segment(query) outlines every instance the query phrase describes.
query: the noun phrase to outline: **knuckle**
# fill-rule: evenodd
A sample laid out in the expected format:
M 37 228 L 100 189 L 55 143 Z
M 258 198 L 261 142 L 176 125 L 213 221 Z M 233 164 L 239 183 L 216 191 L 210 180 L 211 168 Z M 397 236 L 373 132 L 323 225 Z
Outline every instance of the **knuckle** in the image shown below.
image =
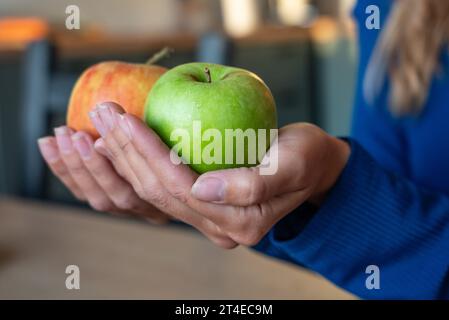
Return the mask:
M 267 193 L 267 189 L 268 189 L 264 179 L 260 178 L 260 176 L 259 175 L 255 176 L 255 177 L 252 185 L 253 187 L 251 188 L 252 192 L 250 195 L 250 199 L 251 203 L 258 203 L 262 201 Z
M 117 174 L 117 175 L 121 177 L 130 183 L 133 181 L 129 173 L 129 171 L 120 161 L 116 161 L 116 159 L 110 159 L 110 163 L 112 167 Z
M 104 177 L 105 173 L 105 171 L 104 164 L 96 161 L 95 162 L 91 162 L 88 167 L 89 171 L 92 175 L 93 176 L 98 178 L 103 177 Z
M 77 176 L 75 175 L 80 175 L 84 173 L 85 173 L 85 168 L 83 164 L 81 163 L 72 163 L 74 164 L 70 165 L 69 170 L 71 174 Z
M 169 206 L 169 201 L 166 195 L 159 191 L 157 191 L 153 189 L 147 190 L 149 189 L 144 187 L 143 193 L 146 200 L 155 206 L 163 210 L 166 210 Z
M 115 203 L 115 199 L 116 200 L 121 202 L 123 198 L 127 197 L 128 195 L 128 190 L 122 188 L 125 188 L 122 182 L 123 181 L 118 181 L 112 177 L 108 174 L 108 175 L 104 174 L 106 175 L 99 176 L 95 176 L 97 179 L 97 181 L 102 181 L 99 183 L 106 194 L 111 196 L 111 200 Z
M 109 148 L 109 153 L 112 160 L 114 161 L 120 158 L 121 157 L 121 153 L 120 149 L 112 148 L 110 150 Z
M 136 202 L 131 191 L 125 191 L 120 193 L 113 199 L 115 206 L 122 210 L 128 211 L 132 211 L 136 209 Z
M 214 238 L 210 240 L 217 246 L 221 248 L 229 250 L 232 249 L 236 248 L 238 245 L 236 242 L 228 238 Z
M 84 195 L 82 193 L 75 190 L 73 190 L 69 188 L 75 198 L 76 199 L 81 202 L 87 201 L 86 200 L 86 199 Z
M 208 220 L 202 220 L 202 227 L 198 228 L 199 230 L 217 246 L 226 249 L 232 249 L 239 245 L 238 243 L 225 233 L 221 229 L 221 228 L 214 223 Z
M 121 210 L 128 211 L 134 211 L 136 209 L 134 204 L 126 201 L 119 201 L 115 200 L 114 202 L 115 206 Z
M 131 152 L 131 147 L 132 145 L 130 140 L 126 140 L 124 141 L 119 141 L 119 143 L 118 144 L 120 149 L 124 151 L 122 152 L 129 153 Z
M 217 225 L 211 221 L 207 219 L 202 219 L 201 222 L 201 229 L 208 235 L 213 238 L 222 238 L 225 236 L 226 236 L 222 229 Z
M 185 191 L 177 186 L 173 188 L 171 193 L 173 197 L 177 199 L 178 200 L 183 203 L 187 203 L 188 201 L 188 197 Z
M 255 172 L 253 172 L 248 180 L 248 184 L 246 186 L 242 191 L 242 199 L 246 199 L 248 204 L 255 204 L 263 201 L 267 192 L 268 187 L 265 182 L 265 180 L 261 178 L 259 174 Z
M 253 246 L 259 243 L 260 241 L 263 237 L 263 233 L 260 229 L 256 228 L 251 228 L 245 232 L 240 232 L 234 235 L 233 236 L 232 238 L 238 243 L 245 246 Z
M 55 175 L 59 177 L 65 177 L 69 175 L 69 172 L 66 166 L 61 164 L 60 165 L 56 165 L 52 168 Z
M 310 168 L 312 164 L 307 161 L 303 160 L 299 161 L 297 161 L 295 172 L 294 183 L 296 185 L 303 186 L 301 185 L 307 184 L 307 178 L 312 175 L 308 173 L 313 172 Z M 304 157 L 300 157 L 300 159 L 307 159 L 307 156 L 302 156 Z
M 154 214 L 145 218 L 148 222 L 154 225 L 163 225 L 169 223 L 170 221 L 169 217 L 165 215 L 158 215 Z
M 138 196 L 142 199 L 148 200 L 147 199 L 147 197 L 145 193 L 145 190 L 141 184 L 137 184 L 139 185 L 134 186 L 134 189 Z
M 126 153 L 128 153 L 131 151 L 132 145 L 132 141 L 129 139 L 123 136 L 120 129 L 116 127 L 116 128 L 113 129 L 113 136 L 114 136 L 118 146 L 120 150 L 121 150 Z
M 116 142 L 112 134 L 108 134 L 104 139 L 103 137 L 106 146 L 106 150 L 109 158 L 111 162 L 117 159 L 120 158 L 121 154 L 121 151 Z
M 92 199 L 94 200 L 90 200 L 89 203 L 92 208 L 97 211 L 104 212 L 112 211 L 113 210 L 113 206 L 111 202 L 105 199 Z
M 250 228 L 253 223 L 253 219 L 249 218 L 250 217 L 254 215 L 249 214 L 250 207 L 236 207 L 232 218 L 229 225 L 229 229 L 237 233 L 244 232 Z
M 258 221 L 254 219 L 250 219 L 244 218 L 248 216 L 245 212 L 241 212 L 239 217 L 238 222 L 233 229 L 232 233 L 230 235 L 233 240 L 240 244 L 247 246 L 251 246 L 255 245 L 260 242 L 264 235 L 263 229 Z M 244 207 L 241 211 L 247 211 Z

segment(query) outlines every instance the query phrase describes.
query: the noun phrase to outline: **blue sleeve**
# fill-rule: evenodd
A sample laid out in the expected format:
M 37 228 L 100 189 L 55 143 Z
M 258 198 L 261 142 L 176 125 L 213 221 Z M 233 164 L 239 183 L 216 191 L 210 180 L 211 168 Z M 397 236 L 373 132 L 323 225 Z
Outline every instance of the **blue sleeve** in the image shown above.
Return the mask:
M 276 225 L 254 249 L 268 255 L 306 267 L 319 273 L 342 288 L 362 298 L 385 299 L 400 298 L 449 299 L 449 195 L 426 190 L 407 179 L 412 176 L 407 166 L 408 142 L 397 119 L 393 119 L 387 108 L 387 81 L 376 107 L 367 105 L 360 89 L 367 64 L 378 36 L 378 31 L 367 30 L 362 27 L 359 31 L 360 38 L 358 88 L 356 93 L 351 145 L 352 152 L 347 165 L 325 202 L 319 209 L 306 204 L 289 214 Z M 369 290 L 365 285 L 367 280 L 366 267 L 376 265 L 380 272 L 380 289 Z M 365 6 L 373 1 L 360 0 L 355 11 L 360 26 L 363 21 Z M 374 0 L 383 12 L 388 12 L 392 2 L 385 0 Z M 382 15 L 382 25 L 387 15 Z
M 408 168 L 408 161 L 407 157 L 409 153 L 407 138 L 404 133 L 402 128 L 400 119 L 393 118 L 383 103 L 378 106 L 368 106 L 362 97 L 357 94 L 353 113 L 351 137 L 364 147 L 367 151 L 383 168 L 401 175 L 405 177 L 410 177 L 410 168 Z
M 264 241 L 270 243 L 271 251 L 277 257 L 288 256 L 287 260 L 304 266 L 319 273 L 337 285 L 362 298 L 379 299 L 407 299 L 411 298 L 430 299 L 449 298 L 449 196 L 422 189 L 404 178 L 386 171 L 354 140 L 350 140 L 352 153 L 345 169 L 323 205 L 307 218 L 298 212 L 293 212 L 282 220 L 269 232 Z M 365 284 L 368 276 L 365 269 L 372 264 L 379 268 L 380 289 L 368 289 Z M 295 225 L 304 225 L 295 230 Z

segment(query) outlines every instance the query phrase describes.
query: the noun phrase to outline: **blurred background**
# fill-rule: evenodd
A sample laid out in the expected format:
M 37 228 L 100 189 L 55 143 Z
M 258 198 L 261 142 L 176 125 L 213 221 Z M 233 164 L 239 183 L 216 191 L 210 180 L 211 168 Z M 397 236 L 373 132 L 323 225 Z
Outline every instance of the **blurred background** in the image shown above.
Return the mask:
M 66 107 L 72 87 L 82 70 L 99 61 L 117 59 L 132 62 L 144 62 L 151 55 L 165 46 L 174 47 L 175 53 L 159 64 L 169 67 L 192 61 L 205 61 L 247 68 L 261 76 L 272 90 L 278 107 L 279 125 L 300 121 L 314 122 L 334 135 L 346 135 L 349 130 L 356 62 L 354 29 L 350 14 L 355 0 L 99 0 L 95 1 L 83 0 L 0 0 L 0 194 L 16 195 L 62 202 L 75 203 L 64 187 L 46 169 L 37 150 L 36 139 L 51 132 L 53 127 L 64 124 Z M 72 4 L 79 8 L 80 28 L 70 30 L 65 25 L 70 13 L 65 10 Z
M 349 132 L 356 68 L 356 49 L 351 11 L 355 0 L 23 0 L 0 0 L 0 298 L 170 298 L 231 298 L 346 299 L 352 297 L 323 279 L 301 268 L 263 257 L 241 247 L 231 251 L 219 250 L 198 234 L 177 224 L 162 227 L 97 213 L 82 206 L 46 168 L 38 151 L 36 139 L 52 133 L 54 127 L 64 124 L 67 105 L 73 85 L 83 70 L 97 62 L 111 59 L 142 63 L 165 46 L 173 47 L 174 53 L 159 64 L 168 67 L 194 61 L 217 63 L 247 68 L 261 76 L 272 90 L 277 104 L 280 126 L 293 122 L 304 121 L 315 123 L 334 135 L 345 135 Z M 65 269 L 73 263 L 81 269 L 83 290 L 68 290 Z M 79 29 L 73 27 L 79 9 Z

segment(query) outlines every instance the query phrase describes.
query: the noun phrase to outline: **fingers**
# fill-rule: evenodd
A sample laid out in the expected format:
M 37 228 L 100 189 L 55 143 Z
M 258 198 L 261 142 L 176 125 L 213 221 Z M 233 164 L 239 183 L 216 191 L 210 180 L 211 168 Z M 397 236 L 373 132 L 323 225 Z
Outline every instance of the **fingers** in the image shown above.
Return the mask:
M 58 177 L 63 184 L 72 192 L 75 197 L 81 201 L 86 200 L 85 196 L 81 189 L 72 177 L 67 167 L 61 157 L 56 141 L 55 137 L 43 137 L 38 140 L 38 145 L 41 153 L 43 157 L 53 174 Z
M 170 213 L 180 220 L 193 226 L 203 233 L 210 239 L 221 247 L 230 248 L 234 247 L 236 243 L 223 235 L 223 234 L 216 225 L 201 216 L 194 210 L 186 204 L 186 200 L 178 193 L 168 190 L 161 181 L 160 175 L 158 176 L 145 159 L 130 140 L 126 133 L 120 127 L 112 130 L 105 140 L 108 147 L 114 155 L 121 157 L 129 166 L 138 181 L 137 188 L 142 196 L 162 210 Z M 153 155 L 157 159 L 157 153 Z M 186 188 L 187 192 L 190 188 Z M 146 142 L 151 145 L 149 141 Z
M 82 190 L 89 203 L 95 210 L 102 211 L 113 211 L 115 208 L 111 200 L 110 200 L 96 181 L 90 174 L 86 168 L 80 156 L 74 147 L 72 140 L 73 131 L 67 127 L 63 126 L 55 129 L 56 141 L 63 161 L 73 179 Z
M 189 192 L 198 175 L 187 166 L 171 160 L 172 155 L 169 149 L 159 137 L 139 119 L 129 114 L 118 115 L 113 107 L 109 109 L 109 105 L 103 105 L 98 112 L 98 118 L 103 119 L 104 130 L 98 130 L 106 133 L 104 139 L 110 152 L 118 162 L 131 170 L 136 178 L 140 183 L 135 184 L 132 177 L 131 182 L 137 190 L 141 190 L 141 195 L 151 202 L 163 211 L 173 209 L 166 206 L 175 206 L 184 210 L 174 212 L 179 219 L 190 224 L 198 226 L 198 212 L 204 218 L 226 228 L 230 224 L 234 224 L 233 214 L 240 211 L 232 206 L 221 206 L 217 204 L 204 202 L 194 198 Z M 115 115 L 115 119 L 108 119 Z
M 130 114 L 124 114 L 120 119 L 128 128 L 129 135 L 126 139 L 132 142 L 127 144 L 128 149 L 141 157 L 148 168 L 153 172 L 157 179 L 170 194 L 175 199 L 200 213 L 204 217 L 221 226 L 225 226 L 229 223 L 232 223 L 232 216 L 238 210 L 231 206 L 220 206 L 214 203 L 209 203 L 196 199 L 191 195 L 190 191 L 198 175 L 190 169 L 187 165 L 183 164 L 178 161 L 172 161 L 172 157 L 176 157 L 159 137 L 159 136 L 146 126 L 142 121 Z M 116 137 L 125 136 L 121 130 L 117 130 Z M 132 164 L 132 157 L 129 157 L 130 152 L 125 152 L 125 157 L 127 157 Z
M 103 139 L 101 137 L 94 142 L 94 149 L 100 154 L 105 157 L 109 159 L 111 158 L 111 156 L 108 151 L 105 145 L 105 143 Z
M 226 198 L 226 186 L 221 185 L 219 181 L 212 181 L 206 189 L 216 188 L 218 197 L 211 202 L 199 201 L 188 192 L 197 175 L 185 165 L 170 161 L 170 151 L 154 132 L 149 129 L 140 120 L 126 113 L 120 120 L 125 120 L 129 129 L 124 132 L 129 132 L 131 143 L 118 143 L 127 146 L 129 152 L 136 149 L 145 159 L 148 165 L 169 192 L 179 200 L 185 203 L 203 216 L 217 225 L 232 239 L 238 243 L 246 245 L 254 245 L 263 237 L 274 224 L 306 199 L 307 190 L 303 191 L 300 186 L 302 168 L 297 158 L 292 157 L 293 141 L 289 135 L 284 134 L 280 150 L 280 166 L 285 166 L 285 170 L 278 171 L 277 175 L 269 176 L 263 176 L 258 172 L 258 168 L 245 168 L 234 170 L 224 170 L 225 174 L 230 174 L 228 178 L 232 187 Z M 280 192 L 287 193 L 275 198 Z M 206 175 L 213 176 L 214 172 Z M 222 202 L 218 204 L 213 201 Z M 227 198 L 229 203 L 225 203 Z
M 165 144 L 158 136 L 139 119 L 129 114 L 125 114 L 120 118 L 121 128 L 126 127 L 129 133 L 127 139 L 134 148 L 144 159 L 148 165 L 171 194 L 182 202 L 186 203 L 190 197 L 190 189 L 198 175 L 187 166 L 178 162 L 172 161 L 173 157 L 177 157 Z
M 139 198 L 130 185 L 116 173 L 110 162 L 104 157 L 95 151 L 92 139 L 89 135 L 84 132 L 77 132 L 72 137 L 73 144 L 84 164 L 87 170 L 95 180 L 115 206 L 122 211 L 127 212 L 138 213 L 142 216 L 152 219 L 153 222 L 160 223 L 167 221 L 167 216 L 159 211 L 155 208 Z
M 120 107 L 114 103 L 111 102 L 107 103 L 103 103 L 100 108 L 98 107 L 88 114 L 93 124 L 102 137 L 98 142 L 97 147 L 100 151 L 108 155 L 108 157 L 112 162 L 115 168 L 121 176 L 126 178 L 131 185 L 134 186 L 136 191 L 141 188 L 139 180 L 124 157 L 121 156 L 122 154 L 120 147 L 112 137 L 108 137 L 108 133 L 114 126 L 116 121 L 109 109 L 109 105 L 113 105 L 118 111 Z M 103 117 L 100 116 L 100 111 L 103 115 Z
M 112 157 L 113 161 L 125 174 L 128 180 L 142 196 L 146 197 L 162 210 L 169 210 L 172 203 L 166 189 L 162 186 L 160 182 L 145 160 L 135 148 L 126 134 L 119 126 L 119 120 L 115 111 L 113 114 L 109 108 L 113 104 L 104 104 L 91 116 L 95 126 L 101 128 L 104 142 L 108 150 Z
M 153 157 L 156 162 L 169 160 L 163 158 L 165 153 L 160 150 L 166 146 L 159 140 L 160 145 L 156 148 L 154 137 L 146 135 L 149 131 L 153 136 L 152 131 L 141 122 L 143 126 L 141 143 L 149 146 L 145 149 L 146 153 L 142 154 L 135 145 L 135 141 L 130 139 L 130 129 L 123 115 L 118 114 L 113 104 L 109 103 L 99 107 L 91 115 L 91 119 L 101 134 L 105 144 L 116 166 L 121 168 L 127 179 L 142 198 L 153 204 L 162 211 L 166 212 L 182 221 L 192 225 L 203 233 L 214 242 L 225 248 L 235 247 L 236 243 L 224 235 L 219 228 L 186 205 L 186 198 L 185 194 L 189 194 L 194 178 L 188 173 L 188 186 L 183 189 L 165 188 L 166 179 L 170 178 L 170 185 L 175 184 L 174 180 L 183 180 L 182 174 L 172 171 L 162 174 L 154 170 L 149 164 L 146 158 Z M 156 168 L 163 172 L 165 168 Z
M 124 175 L 141 197 L 152 203 L 162 211 L 167 212 L 194 226 L 219 245 L 232 247 L 238 243 L 246 245 L 255 245 L 276 222 L 307 199 L 320 177 L 315 174 L 324 170 L 314 170 L 314 166 L 320 165 L 325 147 L 319 138 L 320 134 L 317 130 L 306 126 L 288 126 L 280 131 L 278 143 L 278 170 L 272 175 L 261 175 L 261 167 L 226 170 L 208 173 L 200 177 L 187 166 L 173 159 L 174 155 L 159 137 L 139 119 L 129 114 L 122 114 L 123 110 L 109 102 L 98 108 L 92 116 L 92 120 L 103 138 L 103 142 L 99 142 L 98 148 L 106 147 L 114 164 Z M 321 143 L 320 148 L 314 147 L 317 142 Z

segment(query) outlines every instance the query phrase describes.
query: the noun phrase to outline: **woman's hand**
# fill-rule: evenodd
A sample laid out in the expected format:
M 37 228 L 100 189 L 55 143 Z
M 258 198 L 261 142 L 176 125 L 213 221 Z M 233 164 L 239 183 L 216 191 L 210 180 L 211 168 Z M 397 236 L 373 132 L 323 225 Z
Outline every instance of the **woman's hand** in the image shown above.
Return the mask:
M 170 159 L 170 151 L 160 138 L 139 119 L 129 114 L 123 114 L 121 107 L 113 103 L 104 103 L 91 114 L 91 119 L 103 138 L 107 149 L 115 166 L 131 184 L 141 198 L 155 205 L 158 209 L 198 228 L 216 243 L 224 247 L 233 247 L 236 243 L 246 245 L 256 245 L 275 223 L 301 204 L 308 200 L 319 203 L 338 178 L 349 157 L 350 149 L 346 143 L 330 136 L 315 126 L 306 124 L 293 124 L 280 129 L 278 144 L 278 171 L 272 175 L 260 175 L 260 167 L 234 169 L 211 172 L 199 176 L 184 164 L 176 165 Z
M 111 163 L 104 155 L 108 151 L 102 146 L 103 142 L 100 138 L 95 144 L 90 136 L 84 132 L 76 132 L 64 126 L 55 129 L 55 137 L 50 136 L 39 139 L 38 144 L 43 157 L 52 171 L 79 200 L 88 202 L 95 210 L 115 213 L 130 214 L 145 218 L 154 223 L 162 223 L 168 221 L 168 216 L 158 210 L 138 197 L 131 185 L 116 172 Z

